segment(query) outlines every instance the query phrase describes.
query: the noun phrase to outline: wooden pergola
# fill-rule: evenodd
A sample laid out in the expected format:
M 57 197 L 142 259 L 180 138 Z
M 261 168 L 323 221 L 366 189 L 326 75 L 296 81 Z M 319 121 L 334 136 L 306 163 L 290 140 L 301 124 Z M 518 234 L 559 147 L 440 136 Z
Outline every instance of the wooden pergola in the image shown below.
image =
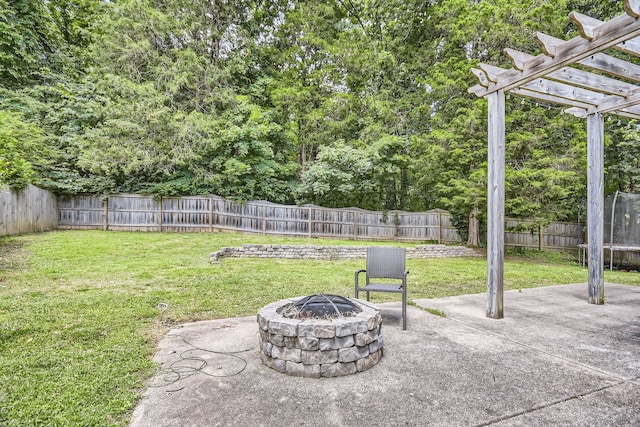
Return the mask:
M 568 108 L 563 111 L 587 119 L 588 205 L 588 303 L 604 304 L 604 290 L 603 214 L 604 206 L 604 115 L 608 114 L 640 120 L 640 66 L 619 57 L 640 57 L 640 0 L 624 0 L 624 14 L 605 22 L 573 11 L 569 16 L 581 35 L 567 41 L 538 32 L 534 37 L 544 52 L 536 56 L 507 48 L 505 52 L 512 64 L 512 68 L 505 69 L 485 64 L 471 70 L 480 82 L 468 91 L 488 99 L 488 213 L 487 246 L 488 276 L 487 281 L 487 318 L 503 318 L 505 165 L 505 92 Z M 612 56 L 611 51 L 625 52 L 625 55 Z

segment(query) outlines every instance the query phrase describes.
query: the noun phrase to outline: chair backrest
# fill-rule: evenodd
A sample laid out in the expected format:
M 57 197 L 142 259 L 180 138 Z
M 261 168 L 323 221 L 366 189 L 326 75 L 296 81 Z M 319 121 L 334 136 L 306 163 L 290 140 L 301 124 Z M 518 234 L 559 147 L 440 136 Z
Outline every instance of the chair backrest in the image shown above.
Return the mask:
M 405 271 L 405 248 L 389 247 L 369 247 L 367 253 L 367 263 L 366 274 L 368 278 L 391 278 L 402 279 Z

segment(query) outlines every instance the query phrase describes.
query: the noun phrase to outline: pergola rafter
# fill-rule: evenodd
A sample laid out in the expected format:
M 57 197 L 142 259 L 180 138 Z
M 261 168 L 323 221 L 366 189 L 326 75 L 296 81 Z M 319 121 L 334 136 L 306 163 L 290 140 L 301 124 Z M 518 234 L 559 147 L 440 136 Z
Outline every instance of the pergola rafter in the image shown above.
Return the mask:
M 487 317 L 503 318 L 504 199 L 505 131 L 504 93 L 508 93 L 566 107 L 565 112 L 587 119 L 588 181 L 588 197 L 589 303 L 600 304 L 604 302 L 603 248 L 604 172 L 604 128 L 603 115 L 608 114 L 640 120 L 640 66 L 606 53 L 609 49 L 619 51 L 634 57 L 640 57 L 640 0 L 623 0 L 625 13 L 606 22 L 575 12 L 570 13 L 569 18 L 577 26 L 580 35 L 567 41 L 541 33 L 534 36 L 544 53 L 534 55 L 512 49 L 504 49 L 513 67 L 506 69 L 483 63 L 471 70 L 480 83 L 468 91 L 489 100 L 488 160 L 488 236 L 487 240 L 488 284 Z

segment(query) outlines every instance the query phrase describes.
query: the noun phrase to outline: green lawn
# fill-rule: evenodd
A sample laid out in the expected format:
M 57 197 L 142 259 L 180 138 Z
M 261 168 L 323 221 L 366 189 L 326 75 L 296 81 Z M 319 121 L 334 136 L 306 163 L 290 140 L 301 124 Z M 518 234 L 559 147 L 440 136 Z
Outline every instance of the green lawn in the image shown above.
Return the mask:
M 209 254 L 224 246 L 239 246 L 245 243 L 277 243 L 341 245 L 368 244 L 364 242 L 329 241 L 226 234 L 177 234 L 68 231 L 0 238 L 0 420 L 0 425 L 12 426 L 39 425 L 125 425 L 155 366 L 151 359 L 160 336 L 173 324 L 194 320 L 255 314 L 263 306 L 278 299 L 320 292 L 352 295 L 353 271 L 364 266 L 364 261 L 326 261 L 225 259 L 219 264 L 209 264 Z M 486 262 L 484 258 L 408 260 L 410 299 L 485 292 Z M 587 281 L 587 271 L 576 264 L 558 257 L 532 259 L 508 257 L 505 266 L 505 288 L 512 289 Z M 606 281 L 640 285 L 640 273 L 606 272 Z M 374 301 L 393 299 L 393 295 L 383 294 Z M 163 313 L 158 307 L 159 303 L 169 304 L 169 309 Z

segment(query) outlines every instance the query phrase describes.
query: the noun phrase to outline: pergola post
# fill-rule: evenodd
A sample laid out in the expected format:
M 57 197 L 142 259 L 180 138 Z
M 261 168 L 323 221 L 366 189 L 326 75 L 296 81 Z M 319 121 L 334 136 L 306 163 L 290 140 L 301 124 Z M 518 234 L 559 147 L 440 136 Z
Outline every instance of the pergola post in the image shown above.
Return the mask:
M 587 115 L 587 141 L 588 178 L 587 201 L 588 241 L 588 302 L 592 304 L 604 304 L 604 266 L 603 241 L 604 221 L 603 217 L 604 205 L 604 122 L 602 113 L 595 113 Z
M 488 266 L 487 295 L 487 317 L 497 319 L 503 318 L 503 290 L 504 268 L 504 213 L 505 191 L 505 99 L 503 90 L 499 90 L 488 95 L 488 201 L 487 224 L 487 262 Z

